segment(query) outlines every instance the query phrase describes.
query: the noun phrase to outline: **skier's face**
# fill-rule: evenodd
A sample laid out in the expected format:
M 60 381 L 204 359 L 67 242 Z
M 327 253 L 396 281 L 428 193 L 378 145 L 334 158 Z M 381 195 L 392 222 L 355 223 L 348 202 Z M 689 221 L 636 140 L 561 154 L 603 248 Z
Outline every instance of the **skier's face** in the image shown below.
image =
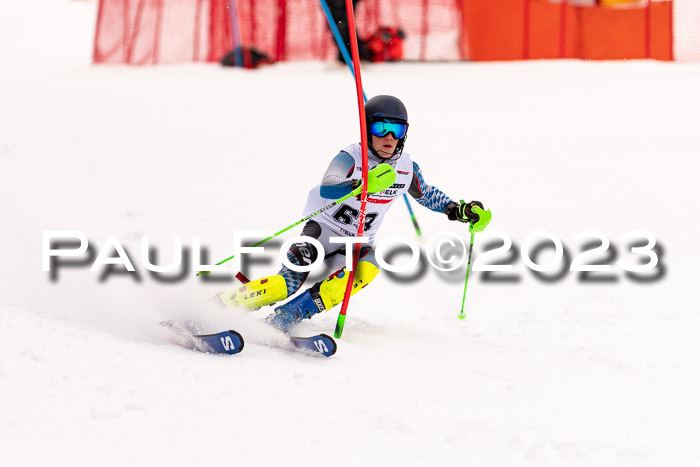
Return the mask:
M 393 137 L 392 133 L 388 133 L 383 137 L 379 137 L 372 134 L 372 146 L 376 153 L 381 157 L 386 159 L 393 155 L 399 140 Z

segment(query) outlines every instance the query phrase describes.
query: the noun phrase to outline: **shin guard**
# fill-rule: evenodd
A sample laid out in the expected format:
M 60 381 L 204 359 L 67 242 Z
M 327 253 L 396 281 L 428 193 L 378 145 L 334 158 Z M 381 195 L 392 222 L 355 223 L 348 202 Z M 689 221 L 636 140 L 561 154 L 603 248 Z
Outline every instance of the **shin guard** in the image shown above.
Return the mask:
M 318 294 L 323 302 L 324 309 L 329 309 L 343 301 L 348 279 L 347 271 L 343 268 L 325 280 L 315 285 L 312 289 L 317 289 Z M 371 282 L 379 273 L 379 269 L 373 263 L 366 261 L 359 261 L 353 283 L 351 294 L 352 296 Z
M 222 303 L 227 307 L 243 307 L 252 310 L 274 303 L 287 298 L 287 286 L 284 278 L 280 275 L 276 275 L 255 280 L 248 283 L 234 290 L 223 293 L 219 295 Z

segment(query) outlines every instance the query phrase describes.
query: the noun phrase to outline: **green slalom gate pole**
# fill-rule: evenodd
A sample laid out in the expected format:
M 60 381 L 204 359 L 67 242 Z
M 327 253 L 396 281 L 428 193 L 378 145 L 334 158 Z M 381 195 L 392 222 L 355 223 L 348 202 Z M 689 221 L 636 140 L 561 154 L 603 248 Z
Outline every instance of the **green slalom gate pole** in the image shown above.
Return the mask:
M 382 163 L 369 171 L 367 179 L 368 193 L 376 193 L 385 190 L 395 183 L 396 173 L 393 167 L 386 163 Z M 311 214 L 268 237 L 254 244 L 250 247 L 256 247 L 279 235 L 335 206 L 352 197 L 357 196 L 361 193 L 362 187 L 361 185 L 350 193 L 325 206 Z M 235 254 L 215 264 L 220 265 L 234 258 Z M 195 275 L 210 274 L 210 271 L 200 271 Z
M 479 215 L 479 220 L 475 223 L 470 223 L 469 232 L 470 230 L 470 243 L 468 255 L 468 259 L 463 298 L 461 309 L 457 318 L 464 319 L 466 315 L 464 310 L 465 306 L 468 281 L 471 265 L 472 253 L 475 233 L 483 231 L 490 222 L 492 217 L 490 210 L 486 210 L 482 209 L 478 206 L 473 206 L 471 211 Z M 464 203 L 463 199 L 461 202 Z

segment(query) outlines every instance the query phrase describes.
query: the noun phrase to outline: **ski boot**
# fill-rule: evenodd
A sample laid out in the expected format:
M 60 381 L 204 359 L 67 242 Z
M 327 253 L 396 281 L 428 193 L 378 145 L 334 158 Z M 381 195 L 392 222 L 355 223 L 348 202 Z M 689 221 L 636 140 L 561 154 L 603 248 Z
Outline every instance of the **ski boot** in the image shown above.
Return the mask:
M 325 310 L 322 300 L 318 294 L 318 284 L 310 289 L 305 291 L 301 294 L 290 301 L 276 308 L 273 313 L 266 318 L 266 322 L 275 328 L 289 335 L 290 328 L 304 319 L 309 318 L 318 313 Z
M 348 277 L 344 267 L 325 280 L 318 283 L 290 301 L 276 308 L 273 313 L 266 320 L 268 324 L 283 332 L 288 333 L 292 326 L 304 319 L 309 318 L 318 313 L 329 309 L 342 302 L 345 293 Z M 360 261 L 357 266 L 357 271 L 353 283 L 352 296 L 371 282 L 380 271 L 372 262 Z

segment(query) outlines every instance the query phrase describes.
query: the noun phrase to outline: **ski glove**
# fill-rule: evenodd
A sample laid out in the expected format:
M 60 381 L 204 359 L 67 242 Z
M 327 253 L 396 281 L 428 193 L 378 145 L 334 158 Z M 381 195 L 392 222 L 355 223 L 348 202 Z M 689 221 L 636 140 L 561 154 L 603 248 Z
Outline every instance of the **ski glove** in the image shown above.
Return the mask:
M 479 219 L 479 215 L 473 212 L 472 211 L 472 207 L 477 206 L 484 210 L 484 207 L 482 203 L 478 201 L 472 201 L 469 203 L 462 202 L 459 204 L 453 201 L 445 207 L 445 212 L 450 220 L 456 220 L 465 223 L 476 223 Z

